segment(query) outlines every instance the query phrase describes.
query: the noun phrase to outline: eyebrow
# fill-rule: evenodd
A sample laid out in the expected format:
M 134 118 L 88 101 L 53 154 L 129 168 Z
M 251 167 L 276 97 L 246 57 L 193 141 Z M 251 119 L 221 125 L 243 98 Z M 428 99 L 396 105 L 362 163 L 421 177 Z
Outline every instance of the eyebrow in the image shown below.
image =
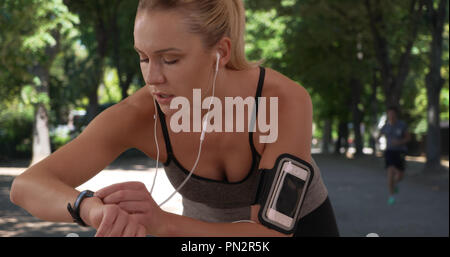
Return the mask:
M 175 48 L 171 47 L 173 48 L 168 48 L 155 51 L 154 54 L 159 54 L 170 51 L 179 51 L 179 52 L 183 51 L 177 48 Z M 135 45 L 134 48 L 137 52 L 142 53 L 144 53 L 140 50 L 139 50 Z

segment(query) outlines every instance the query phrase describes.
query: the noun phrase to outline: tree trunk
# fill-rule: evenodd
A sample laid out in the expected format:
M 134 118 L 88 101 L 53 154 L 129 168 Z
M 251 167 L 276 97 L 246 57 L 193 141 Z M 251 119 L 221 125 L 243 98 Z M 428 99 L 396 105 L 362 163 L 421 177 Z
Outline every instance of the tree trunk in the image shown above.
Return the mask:
M 330 151 L 329 150 L 331 141 L 332 125 L 332 120 L 333 119 L 329 118 L 325 120 L 324 125 L 323 131 L 322 146 L 322 153 L 325 154 L 329 154 Z
M 426 169 L 432 169 L 439 168 L 440 164 L 441 151 L 440 128 L 440 120 L 439 116 L 440 112 L 439 104 L 440 94 L 440 89 L 436 87 L 431 89 L 428 85 L 427 87 L 427 97 L 428 101 L 427 112 L 427 123 L 426 150 L 426 159 L 427 157 L 426 165 Z M 433 86 L 437 86 L 436 84 Z
M 45 48 L 46 63 L 36 63 L 32 69 L 32 73 L 40 79 L 40 84 L 35 85 L 36 92 L 45 97 L 38 97 L 39 101 L 35 106 L 35 116 L 33 124 L 33 135 L 32 154 L 32 158 L 30 166 L 33 165 L 42 160 L 51 154 L 51 146 L 48 121 L 49 121 L 49 117 L 47 107 L 50 103 L 42 102 L 43 98 L 50 99 L 49 93 L 50 81 L 50 68 L 57 54 L 60 50 L 60 34 L 58 30 L 51 31 L 51 33 L 56 42 L 55 46 L 50 46 Z
M 399 103 L 404 83 L 409 72 L 410 66 L 411 49 L 417 37 L 419 25 L 421 21 L 423 6 L 423 0 L 411 0 L 411 4 L 409 10 L 409 15 L 410 23 L 407 29 L 409 33 L 405 45 L 400 48 L 404 49 L 398 60 L 398 63 L 394 63 L 390 56 L 390 51 L 387 38 L 385 33 L 386 24 L 385 24 L 380 1 L 365 0 L 365 4 L 369 19 L 370 27 L 374 40 L 374 46 L 375 54 L 380 70 L 384 92 L 386 99 L 385 105 L 388 106 L 399 107 Z M 393 49 L 396 51 L 402 51 L 399 49 Z M 397 73 L 393 73 L 394 67 Z M 376 5 L 372 5 L 374 1 Z M 419 8 L 415 8 L 417 4 Z
M 126 78 L 124 82 L 121 82 L 121 88 L 122 96 L 122 100 L 128 97 L 128 89 L 129 89 L 133 78 L 133 74 L 132 72 L 128 72 L 126 75 Z
M 119 86 L 121 89 L 122 100 L 129 96 L 127 92 L 129 86 L 126 86 L 123 78 L 124 76 L 121 61 L 120 47 L 121 31 L 118 25 L 118 13 L 121 1 L 116 1 L 112 3 L 112 14 L 109 18 L 109 26 L 111 30 L 111 38 L 114 43 L 112 45 L 112 55 L 114 64 L 117 70 Z
M 425 167 L 426 170 L 436 170 L 441 168 L 440 160 L 441 156 L 440 123 L 440 94 L 444 81 L 441 77 L 442 56 L 443 38 L 442 34 L 446 16 L 446 8 L 447 0 L 441 0 L 437 10 L 434 9 L 432 0 L 427 0 L 427 14 L 432 36 L 431 48 L 429 58 L 430 62 L 429 72 L 426 77 L 427 97 L 428 102 L 427 111 L 427 121 L 426 154 L 427 159 Z
M 33 134 L 32 155 L 31 166 L 45 158 L 51 154 L 51 146 L 50 141 L 48 120 L 49 120 L 47 107 L 44 102 L 40 102 L 34 105 L 34 109 Z M 49 73 L 48 69 L 41 64 L 36 64 L 32 71 L 35 76 L 39 78 L 40 82 L 39 84 L 35 84 L 35 89 L 38 95 L 42 95 L 49 96 Z M 39 99 L 43 99 L 40 96 Z
M 377 75 L 377 70 L 374 70 L 372 75 L 373 75 L 371 86 L 372 91 L 371 94 L 369 103 L 370 105 L 370 126 L 369 124 L 370 129 L 369 134 L 370 132 L 370 140 L 369 144 L 373 151 L 372 154 L 375 155 L 377 150 L 376 147 L 377 144 L 376 139 L 376 134 L 378 133 L 378 129 L 377 125 L 378 119 L 377 115 L 378 109 L 377 111 L 378 106 L 377 97 L 378 82 Z
M 35 115 L 33 127 L 33 135 L 32 154 L 32 158 L 30 166 L 42 160 L 51 154 L 51 149 L 49 132 L 48 121 L 48 112 L 44 104 L 37 104 L 35 107 Z
M 344 154 L 347 152 L 348 148 L 348 130 L 347 119 L 342 119 L 342 117 L 340 121 L 339 119 L 338 130 L 338 138 L 336 142 L 335 153 L 336 154 L 341 154 L 341 151 L 340 151 L 343 146 L 344 150 Z
M 94 86 L 94 88 L 90 93 L 88 97 L 89 101 L 86 117 L 86 122 L 83 123 L 87 125 L 89 123 L 97 116 L 99 107 L 98 98 L 98 86 Z
M 84 124 L 88 124 L 97 116 L 99 107 L 98 98 L 98 89 L 103 80 L 104 70 L 104 60 L 107 54 L 108 40 L 109 40 L 107 28 L 104 19 L 102 15 L 101 9 L 98 5 L 96 11 L 96 18 L 95 31 L 97 43 L 96 51 L 98 60 L 97 59 L 96 74 L 96 80 L 93 84 L 88 96 L 89 101 L 86 118 Z
M 360 104 L 360 100 L 361 96 L 362 86 L 361 82 L 357 79 L 354 78 L 350 80 L 350 82 L 352 91 L 351 98 L 352 98 L 351 102 L 352 120 L 355 139 L 354 137 L 354 146 L 356 151 L 355 152 L 354 156 L 357 157 L 362 155 L 363 145 L 361 131 L 361 123 L 363 114 L 361 110 L 359 110 L 358 105 Z

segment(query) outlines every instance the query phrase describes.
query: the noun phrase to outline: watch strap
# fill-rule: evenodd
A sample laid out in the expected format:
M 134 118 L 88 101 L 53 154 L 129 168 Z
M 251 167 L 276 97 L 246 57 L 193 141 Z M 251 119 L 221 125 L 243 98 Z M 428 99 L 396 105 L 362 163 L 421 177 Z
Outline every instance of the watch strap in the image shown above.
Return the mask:
M 94 196 L 94 192 L 93 192 L 89 190 L 85 190 L 80 193 L 74 203 L 73 206 L 69 203 L 68 202 L 67 208 L 69 212 L 72 217 L 74 222 L 82 226 L 86 227 L 87 225 L 82 219 L 80 215 L 80 206 L 83 200 Z

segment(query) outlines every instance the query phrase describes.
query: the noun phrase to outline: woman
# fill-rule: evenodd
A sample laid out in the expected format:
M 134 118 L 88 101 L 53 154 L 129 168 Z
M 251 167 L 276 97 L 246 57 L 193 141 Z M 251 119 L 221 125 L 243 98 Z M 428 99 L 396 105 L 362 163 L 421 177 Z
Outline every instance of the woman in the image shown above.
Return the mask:
M 244 50 L 245 15 L 242 0 L 208 0 L 142 0 L 139 4 L 134 31 L 135 47 L 140 57 L 141 69 L 146 85 L 131 96 L 100 114 L 83 132 L 80 136 L 28 170 L 14 180 L 11 192 L 11 200 L 39 218 L 50 221 L 69 222 L 73 219 L 66 208 L 67 203 L 73 203 L 80 193 L 74 189 L 94 176 L 126 149 L 137 148 L 153 159 L 157 158 L 157 141 L 161 150 L 159 157 L 164 162 L 166 173 L 176 188 L 187 176 L 199 153 L 201 131 L 180 132 L 175 133 L 169 124 L 176 111 L 169 107 L 175 96 L 185 98 L 194 106 L 188 113 L 192 118 L 196 103 L 192 91 L 200 88 L 202 100 L 212 95 L 211 88 L 213 83 L 214 96 L 224 103 L 226 97 L 278 97 L 278 132 L 276 141 L 267 144 L 258 140 L 264 134 L 257 125 L 256 131 L 226 133 L 214 131 L 206 134 L 202 145 L 203 151 L 193 174 L 180 191 L 183 196 L 184 211 L 182 216 L 165 212 L 155 203 L 143 184 L 134 182 L 113 185 L 96 192 L 94 197 L 84 198 L 79 205 L 79 217 L 84 223 L 97 229 L 97 236 L 143 236 L 149 234 L 159 236 L 287 236 L 261 224 L 257 216 L 260 206 L 253 201 L 258 187 L 259 169 L 272 169 L 278 156 L 287 152 L 313 165 L 315 174 L 303 203 L 295 236 L 338 236 L 337 227 L 325 187 L 320 176 L 320 171 L 311 158 L 312 109 L 310 97 L 304 88 L 274 70 L 263 68 L 246 60 Z M 201 109 L 201 117 L 205 116 L 207 109 Z M 232 222 L 239 220 L 249 220 L 249 222 Z

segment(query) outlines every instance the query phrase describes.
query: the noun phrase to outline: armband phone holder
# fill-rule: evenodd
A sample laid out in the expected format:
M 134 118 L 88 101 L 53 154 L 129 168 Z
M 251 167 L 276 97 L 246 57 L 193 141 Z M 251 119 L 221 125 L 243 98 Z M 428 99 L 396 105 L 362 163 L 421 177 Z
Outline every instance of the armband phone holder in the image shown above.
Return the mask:
M 312 180 L 314 173 L 312 165 L 305 161 L 295 156 L 285 153 L 278 157 L 272 169 L 260 169 L 261 174 L 256 201 L 256 203 L 261 205 L 258 215 L 260 223 L 270 228 L 285 234 L 291 234 L 295 231 L 299 217 L 301 208 L 310 184 Z

